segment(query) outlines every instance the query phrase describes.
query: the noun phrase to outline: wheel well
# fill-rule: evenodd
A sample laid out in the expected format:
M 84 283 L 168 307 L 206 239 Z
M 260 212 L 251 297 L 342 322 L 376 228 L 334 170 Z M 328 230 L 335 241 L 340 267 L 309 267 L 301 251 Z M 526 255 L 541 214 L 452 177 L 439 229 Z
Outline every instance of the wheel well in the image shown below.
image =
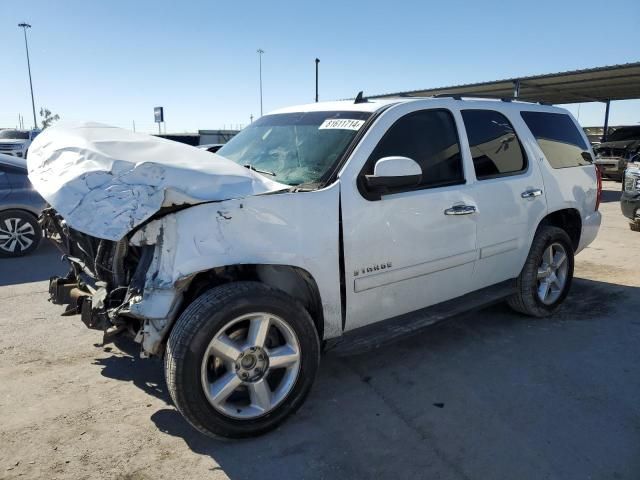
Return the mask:
M 563 229 L 567 233 L 571 240 L 574 251 L 578 249 L 582 228 L 582 223 L 580 213 L 575 209 L 562 209 L 549 214 L 540 222 L 540 226 L 545 225 L 554 226 Z
M 184 293 L 182 305 L 178 315 L 196 298 L 209 289 L 224 284 L 236 281 L 259 281 L 286 293 L 300 302 L 309 313 L 313 320 L 321 340 L 323 339 L 324 325 L 324 319 L 321 298 L 317 284 L 311 274 L 304 269 L 288 265 L 256 264 L 245 264 L 220 267 L 198 273 L 192 280 Z
M 14 207 L 10 208 L 7 208 L 0 210 L 0 213 L 3 213 L 12 211 L 16 211 L 21 213 L 26 214 L 36 219 L 37 221 L 38 217 L 38 214 L 34 212 L 24 208 L 20 207 Z

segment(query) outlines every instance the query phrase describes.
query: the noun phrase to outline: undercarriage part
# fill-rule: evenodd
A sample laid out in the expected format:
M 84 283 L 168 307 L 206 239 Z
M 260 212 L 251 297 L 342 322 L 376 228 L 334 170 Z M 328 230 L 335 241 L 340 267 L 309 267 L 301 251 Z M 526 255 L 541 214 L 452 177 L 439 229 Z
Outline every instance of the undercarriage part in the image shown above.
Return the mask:
M 71 303 L 71 290 L 77 287 L 77 281 L 58 277 L 51 277 L 49 287 L 50 301 L 55 304 L 59 305 L 63 305 Z

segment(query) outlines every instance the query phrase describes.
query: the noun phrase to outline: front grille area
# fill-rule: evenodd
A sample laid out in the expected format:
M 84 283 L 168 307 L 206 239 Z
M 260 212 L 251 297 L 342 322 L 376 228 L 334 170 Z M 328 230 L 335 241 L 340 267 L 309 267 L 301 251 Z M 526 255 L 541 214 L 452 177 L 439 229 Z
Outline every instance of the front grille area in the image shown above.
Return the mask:
M 11 144 L 4 144 L 0 143 L 0 151 L 4 151 L 19 150 L 20 148 L 20 146 L 19 145 Z
M 640 176 L 635 175 L 631 174 L 627 174 L 625 177 L 625 181 L 624 188 L 625 191 L 629 191 L 640 190 Z

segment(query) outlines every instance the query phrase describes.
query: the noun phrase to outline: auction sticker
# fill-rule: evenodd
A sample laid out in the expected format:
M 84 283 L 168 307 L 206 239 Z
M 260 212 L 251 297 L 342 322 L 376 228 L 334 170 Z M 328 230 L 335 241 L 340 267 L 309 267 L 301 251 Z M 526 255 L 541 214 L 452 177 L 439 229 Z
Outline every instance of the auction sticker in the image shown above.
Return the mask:
M 336 129 L 359 130 L 363 124 L 365 120 L 345 119 L 326 119 L 319 127 L 319 129 Z

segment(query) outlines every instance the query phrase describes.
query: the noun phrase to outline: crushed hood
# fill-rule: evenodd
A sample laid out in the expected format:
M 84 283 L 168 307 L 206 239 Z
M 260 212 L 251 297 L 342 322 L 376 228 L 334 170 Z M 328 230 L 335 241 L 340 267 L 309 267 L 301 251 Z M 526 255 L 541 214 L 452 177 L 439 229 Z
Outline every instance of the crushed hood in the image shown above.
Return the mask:
M 95 237 L 118 240 L 164 207 L 240 198 L 289 188 L 220 156 L 183 144 L 148 135 L 95 123 L 50 127 L 43 131 L 30 146 L 27 162 L 30 180 L 35 188 L 72 228 Z

